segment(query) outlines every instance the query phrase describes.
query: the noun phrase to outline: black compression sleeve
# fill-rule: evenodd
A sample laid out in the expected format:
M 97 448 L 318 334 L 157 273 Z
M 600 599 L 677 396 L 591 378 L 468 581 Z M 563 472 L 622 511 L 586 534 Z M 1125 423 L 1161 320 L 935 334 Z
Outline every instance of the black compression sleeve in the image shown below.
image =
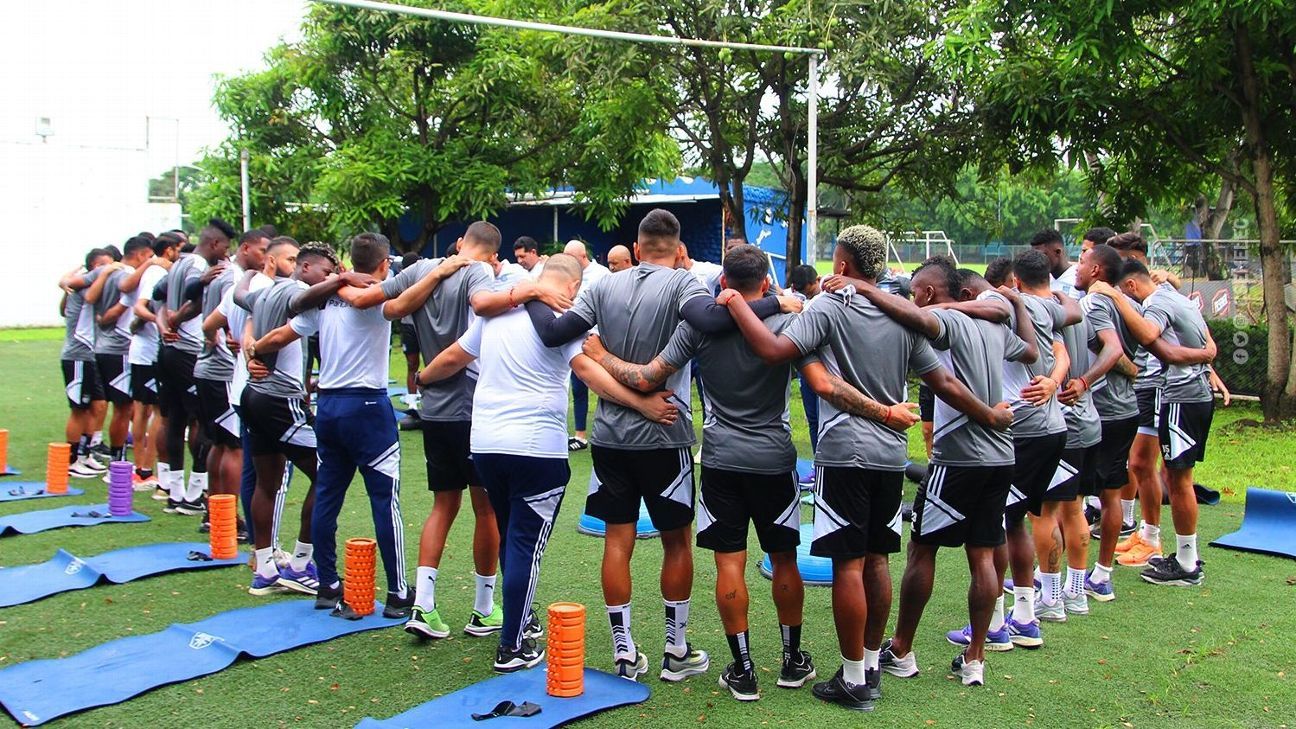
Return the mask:
M 681 317 L 697 330 L 705 334 L 720 334 L 736 330 L 736 325 L 726 306 L 718 304 L 710 297 L 697 296 L 684 304 L 680 309 Z M 780 305 L 777 297 L 767 296 L 749 305 L 757 317 L 763 319 L 780 312 Z
M 558 317 L 553 317 L 553 310 L 541 302 L 533 300 L 525 304 L 526 310 L 539 337 L 546 347 L 557 347 L 574 340 L 589 331 L 594 326 L 575 313 L 569 311 Z

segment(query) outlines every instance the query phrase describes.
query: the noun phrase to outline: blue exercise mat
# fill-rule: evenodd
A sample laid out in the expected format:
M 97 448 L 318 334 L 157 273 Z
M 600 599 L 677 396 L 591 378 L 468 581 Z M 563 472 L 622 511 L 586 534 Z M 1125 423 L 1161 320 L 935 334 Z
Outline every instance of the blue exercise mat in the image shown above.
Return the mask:
M 802 459 L 798 458 L 797 461 L 796 468 L 799 480 L 813 477 L 814 473 L 814 463 L 812 459 Z
M 813 524 L 802 524 L 799 529 L 800 535 L 800 544 L 797 549 L 797 564 L 804 583 L 808 585 L 821 586 L 832 585 L 832 563 L 831 559 L 810 555 L 810 548 L 813 537 Z M 759 568 L 761 574 L 765 577 L 771 579 L 773 575 L 772 564 L 767 554 L 761 562 Z
M 0 484 L 0 502 L 15 501 L 33 499 L 84 495 L 84 490 L 69 487 L 66 492 L 57 494 L 49 493 L 45 490 L 46 484 L 42 482 L 5 482 Z
M 71 506 L 54 509 L 25 512 L 0 517 L 0 536 L 5 536 L 11 533 L 28 534 L 64 527 L 79 526 L 92 526 L 108 523 L 130 523 L 150 521 L 149 517 L 136 512 L 126 516 L 110 516 L 108 504 L 92 504 Z
M 231 610 L 193 624 L 174 624 L 160 632 L 115 640 L 65 658 L 28 661 L 0 670 L 0 703 L 21 724 L 31 726 L 89 708 L 116 704 L 160 686 L 189 680 L 220 671 L 233 663 L 242 655 L 258 658 L 354 633 L 402 624 L 403 620 L 384 619 L 379 605 L 375 614 L 356 621 L 333 617 L 326 611 L 314 610 L 312 600 L 285 600 L 255 607 Z
M 119 584 L 133 581 L 143 577 L 175 571 L 246 565 L 245 557 L 220 560 L 210 559 L 208 543 L 193 542 L 153 544 L 125 548 L 82 559 L 61 549 L 45 563 L 0 569 L 0 608 L 31 602 L 57 593 L 88 588 L 105 581 Z
M 535 668 L 492 678 L 430 701 L 389 719 L 381 720 L 366 717 L 356 729 L 395 729 L 433 727 L 440 729 L 477 728 L 508 729 L 512 727 L 539 729 L 560 726 L 605 710 L 644 702 L 651 693 L 646 685 L 587 668 L 584 672 L 584 693 L 579 697 L 561 698 L 549 696 L 546 689 L 546 664 L 542 663 Z M 493 719 L 487 724 L 472 720 L 472 713 L 487 714 L 502 701 L 511 701 L 518 705 L 528 701 L 541 707 L 540 713 L 527 718 L 505 717 Z
M 1272 555 L 1296 558 L 1296 493 L 1250 487 L 1247 490 L 1243 519 L 1240 529 L 1210 542 L 1214 546 Z
M 583 534 L 602 537 L 606 534 L 606 525 L 604 521 L 586 513 L 582 513 L 578 523 L 577 530 Z M 658 537 L 660 533 L 653 524 L 645 506 L 641 505 L 640 514 L 636 524 L 636 539 L 646 539 Z
M 6 465 L 6 467 L 2 470 L 0 470 L 0 477 L 7 476 L 14 476 L 21 475 L 22 471 L 10 465 Z

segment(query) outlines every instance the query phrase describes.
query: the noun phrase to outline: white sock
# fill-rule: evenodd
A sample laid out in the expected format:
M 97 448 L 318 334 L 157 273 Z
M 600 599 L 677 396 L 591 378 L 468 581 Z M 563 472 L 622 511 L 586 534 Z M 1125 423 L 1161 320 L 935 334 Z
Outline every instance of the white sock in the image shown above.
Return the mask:
M 1185 570 L 1192 571 L 1197 569 L 1198 554 L 1197 549 L 1197 534 L 1183 535 L 1176 534 L 1177 547 L 1176 556 L 1179 563 Z
M 415 594 L 415 605 L 421 609 L 429 612 L 435 609 L 435 592 L 438 570 L 432 567 L 418 566 L 416 571 Z
M 482 616 L 489 616 L 494 611 L 494 593 L 496 581 L 496 575 L 485 576 L 474 573 L 476 585 L 474 603 L 474 610 Z
M 1002 589 L 996 600 L 993 614 L 989 626 L 989 632 L 999 631 L 1003 628 L 1005 621 L 1005 602 Z
M 1086 496 L 1085 499 L 1085 505 L 1092 507 L 1096 509 L 1101 510 L 1102 506 L 1101 501 L 1098 497 L 1094 496 Z
M 1076 569 L 1068 567 L 1067 570 L 1066 587 L 1065 592 L 1073 597 L 1084 593 L 1085 569 Z
M 313 556 L 313 545 L 297 541 L 290 562 L 291 569 L 298 572 L 304 571 L 309 564 Z
M 94 432 L 91 437 L 90 445 L 93 447 L 100 445 L 103 441 L 103 431 L 99 430 Z
M 1131 499 L 1130 500 L 1120 499 L 1123 523 L 1132 523 L 1134 519 L 1135 500 Z
M 257 575 L 267 578 L 277 576 L 278 570 L 273 558 L 273 548 L 268 547 L 255 550 L 254 555 Z
M 1140 527 L 1140 539 L 1151 547 L 1160 547 L 1160 530 L 1159 526 L 1148 524 L 1145 520 Z
M 632 660 L 636 658 L 636 650 L 631 633 L 631 603 L 620 605 L 605 605 L 611 630 L 614 652 L 614 660 Z
M 1014 585 L 1013 591 L 1014 595 L 1014 606 L 1013 610 L 1014 620 L 1019 623 L 1029 623 L 1035 620 L 1035 589 L 1031 587 L 1025 587 Z
M 677 657 L 683 657 L 687 652 L 686 630 L 688 621 L 690 600 L 686 599 L 681 601 L 674 601 L 664 600 L 666 629 L 666 650 Z
M 1041 585 L 1041 599 L 1045 604 L 1054 605 L 1060 601 L 1062 596 L 1061 575 L 1060 571 L 1055 573 L 1040 573 Z
M 158 462 L 155 466 L 155 476 L 160 487 L 169 490 L 170 486 L 170 469 L 169 465 L 163 462 Z
M 880 650 L 870 650 L 865 648 L 863 661 L 866 672 L 870 670 L 880 670 Z
M 190 502 L 194 502 L 198 500 L 206 490 L 208 482 L 208 473 L 191 472 L 185 496 L 185 499 Z
M 1104 566 L 1098 563 L 1096 563 L 1089 579 L 1093 584 L 1101 584 L 1109 582 L 1112 574 L 1113 568 L 1109 566 Z
M 184 470 L 178 471 L 170 471 L 166 474 L 169 478 L 168 488 L 170 499 L 177 502 L 185 501 L 185 489 Z
M 854 661 L 847 659 L 843 656 L 842 660 L 843 664 L 843 678 L 848 684 L 855 685 L 861 685 L 866 683 L 866 672 L 864 660 Z

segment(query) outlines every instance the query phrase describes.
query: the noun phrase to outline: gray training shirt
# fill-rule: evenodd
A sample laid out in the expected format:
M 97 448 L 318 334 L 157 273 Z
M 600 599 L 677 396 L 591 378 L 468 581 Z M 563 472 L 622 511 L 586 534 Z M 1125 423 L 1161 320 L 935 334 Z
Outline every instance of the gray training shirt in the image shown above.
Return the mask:
M 304 398 L 306 394 L 303 384 L 304 367 L 302 340 L 297 340 L 275 353 L 258 356 L 272 372 L 264 379 L 249 379 L 248 387 L 261 394 L 283 398 Z M 294 297 L 308 288 L 303 282 L 290 278 L 278 278 L 272 286 L 260 289 L 248 295 L 247 299 L 252 311 L 253 336 L 258 339 L 290 321 L 289 307 Z
M 1065 315 L 1061 305 L 1052 299 L 1046 299 L 1025 293 L 1019 294 L 1030 317 L 1038 348 L 1038 357 L 1034 363 L 1004 362 L 1004 399 L 1012 405 L 1014 416 L 1012 431 L 1014 439 L 1034 438 L 1066 432 L 1066 425 L 1056 396 L 1038 408 L 1022 397 L 1021 392 L 1037 376 L 1050 376 L 1056 361 L 1052 350 L 1053 342 L 1062 340 L 1061 330 Z M 982 294 L 980 298 L 996 297 L 1008 305 L 1012 315 L 1010 319 L 1012 330 L 1016 331 L 1016 310 L 1003 294 L 993 291 Z
M 189 283 L 200 278 L 207 267 L 206 261 L 196 254 L 187 254 L 175 262 L 169 271 L 165 304 L 169 311 L 179 311 L 184 300 L 184 290 Z M 195 323 L 196 317 L 180 324 L 175 330 L 179 337 L 175 342 L 163 341 L 163 345 L 197 356 L 203 351 L 203 337 L 201 331 L 201 322 Z
M 941 364 L 926 338 L 905 328 L 891 319 L 863 296 L 825 293 L 811 300 L 804 312 L 784 333 L 804 355 L 818 354 L 827 369 L 872 399 L 885 406 L 907 401 L 907 371 L 921 376 L 938 368 Z M 906 435 L 874 420 L 842 411 L 820 398 L 818 443 L 814 458 L 817 466 L 848 467 L 890 471 L 904 470 L 907 450 Z M 711 380 L 707 379 L 707 393 L 711 391 Z
M 1087 448 L 1097 444 L 1101 439 L 1101 423 L 1093 399 L 1091 391 L 1087 390 L 1070 406 L 1059 403 L 1067 428 L 1067 437 L 1066 448 Z M 1090 356 L 1088 343 L 1094 336 L 1091 323 L 1085 316 L 1080 323 L 1066 327 L 1062 331 L 1063 341 L 1070 360 L 1070 367 L 1066 376 L 1068 380 L 1080 377 L 1089 368 Z M 1059 390 L 1065 386 L 1065 382 L 1060 385 Z
M 224 331 L 219 331 L 216 336 L 217 345 L 213 346 L 204 339 L 203 350 L 196 362 L 194 372 L 195 378 L 225 382 L 232 382 L 235 364 L 234 355 L 227 346 Z M 203 292 L 201 319 L 205 321 L 218 307 L 226 292 L 242 278 L 244 272 L 238 266 L 231 263 L 224 272 L 209 284 Z
M 1206 347 L 1207 326 L 1199 310 L 1189 299 L 1170 287 L 1159 287 L 1144 302 L 1144 316 L 1162 328 L 1161 338 L 1169 343 L 1197 349 Z M 1207 366 L 1203 364 L 1188 365 L 1167 365 L 1163 366 L 1162 403 L 1172 403 L 1210 402 L 1213 397 L 1209 383 Z
M 100 326 L 97 321 L 97 317 L 103 316 L 110 308 L 119 303 L 121 296 L 121 284 L 132 273 L 132 269 L 124 268 L 113 272 L 105 282 L 100 295 L 94 306 L 94 312 L 96 331 L 94 349 L 95 354 L 113 355 L 117 356 L 129 354 L 130 336 L 117 328 L 116 323 Z
M 61 360 L 80 361 L 93 361 L 96 330 L 93 307 L 87 306 L 84 295 L 86 288 L 67 293 L 64 310 L 66 328 L 65 343 L 60 355 Z M 99 268 L 82 275 L 84 284 L 88 288 L 103 270 Z
M 1120 373 L 1114 369 L 1090 384 L 1094 403 L 1100 418 L 1103 422 L 1124 420 L 1137 417 L 1138 407 L 1134 387 L 1134 379 Z M 1138 353 L 1142 349 L 1124 322 L 1112 299 L 1102 295 L 1090 295 L 1081 300 L 1093 333 L 1090 344 L 1095 352 L 1101 350 L 1101 342 L 1097 339 L 1098 331 L 1115 331 L 1122 347 L 1123 352 L 1131 361 L 1135 361 Z M 1130 298 L 1131 303 L 1141 312 L 1141 306 Z
M 975 319 L 956 311 L 947 309 L 928 309 L 941 323 L 940 333 L 932 341 L 941 363 L 981 401 L 992 406 L 1000 402 L 1003 391 L 1003 362 L 1020 356 L 1026 349 L 1026 343 L 1004 324 Z M 979 424 L 937 397 L 935 401 L 933 432 L 932 463 L 939 465 L 969 467 L 1013 465 L 1015 459 L 1011 432 L 1000 432 Z
M 476 293 L 493 291 L 494 276 L 486 263 L 476 263 L 460 269 L 437 285 L 424 304 L 411 315 L 424 362 L 430 362 L 442 351 L 458 341 L 468 329 L 475 317 L 468 303 Z M 425 421 L 470 422 L 476 381 L 470 370 L 466 368 L 451 377 L 421 389 L 419 418 Z M 392 300 L 415 284 L 445 259 L 422 259 L 381 284 L 384 295 Z
M 637 364 L 647 364 L 664 349 L 681 320 L 680 308 L 693 298 L 711 295 L 690 271 L 641 262 L 638 266 L 602 277 L 584 295 L 579 297 L 571 311 L 592 325 L 597 326 L 606 350 L 623 360 Z M 695 443 L 690 406 L 691 377 L 688 368 L 682 368 L 667 379 L 664 388 L 674 393 L 680 416 L 673 426 L 664 426 L 648 421 L 635 411 L 600 398 L 596 410 L 592 443 L 603 447 L 636 450 L 690 447 Z
M 784 474 L 795 470 L 796 452 L 792 443 L 788 406 L 793 365 L 768 366 L 754 354 L 742 334 L 736 331 L 716 336 L 703 335 L 685 322 L 681 322 L 661 355 L 662 359 L 678 370 L 687 368 L 690 360 L 696 357 L 701 377 L 707 384 L 703 423 L 702 464 L 709 468 L 764 474 Z M 795 317 L 789 314 L 778 314 L 763 320 L 763 324 L 776 335 L 785 330 Z

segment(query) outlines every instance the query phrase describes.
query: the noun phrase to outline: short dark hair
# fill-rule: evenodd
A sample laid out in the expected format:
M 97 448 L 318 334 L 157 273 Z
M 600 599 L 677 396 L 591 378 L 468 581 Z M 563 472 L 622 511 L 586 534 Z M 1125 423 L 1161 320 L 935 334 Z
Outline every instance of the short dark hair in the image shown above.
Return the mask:
M 1056 243 L 1061 245 L 1065 242 L 1059 230 L 1051 229 L 1043 229 L 1035 233 L 1029 240 L 1029 245 L 1033 247 Z
M 501 242 L 501 235 L 499 229 L 494 225 L 485 221 L 476 221 L 469 225 L 464 234 L 464 239 L 472 241 L 474 245 L 486 248 L 493 252 L 498 252 Z
M 168 232 L 160 235 L 154 240 L 152 246 L 154 254 L 158 256 L 163 256 L 166 250 L 181 245 L 181 239 Z
M 1013 261 L 1013 273 L 1021 283 L 1031 287 L 1045 286 L 1049 283 L 1051 266 L 1046 256 L 1038 250 L 1032 249 L 1018 254 Z
M 993 286 L 992 282 L 976 271 L 971 269 L 962 268 L 957 270 L 959 281 L 959 289 L 983 290 L 983 286 Z
M 213 232 L 218 233 L 223 236 L 226 240 L 231 241 L 235 240 L 238 235 L 234 228 L 228 223 L 222 219 L 213 216 L 209 221 L 203 233 L 208 234 Z
M 299 263 L 307 259 L 314 258 L 318 258 L 326 260 L 337 266 L 339 262 L 336 252 L 331 248 L 322 243 L 314 242 L 309 242 L 299 247 L 299 252 L 297 258 Z
M 155 240 L 156 236 L 152 233 L 148 231 L 140 231 L 136 237 L 141 237 L 147 239 L 151 241 Z
M 1104 243 L 1100 243 L 1093 246 L 1088 253 L 1090 261 L 1098 265 L 1102 273 L 1102 279 L 1111 284 L 1117 283 L 1121 277 L 1123 259 L 1115 249 Z
M 266 233 L 262 228 L 253 228 L 243 233 L 239 238 L 239 245 L 252 242 L 259 239 L 270 239 L 275 236 Z
M 521 249 L 530 252 L 538 252 L 539 248 L 538 242 L 533 238 L 524 235 L 517 238 L 514 243 L 513 246 L 514 251 Z
M 792 268 L 787 278 L 787 285 L 800 293 L 819 277 L 817 270 L 813 265 L 803 264 Z
M 1139 277 L 1150 278 L 1150 272 L 1144 264 L 1136 259 L 1131 258 L 1123 259 L 1119 280 L 1111 283 L 1118 283 L 1130 277 Z
M 362 233 L 352 238 L 350 251 L 351 263 L 355 270 L 361 273 L 371 273 L 377 270 L 383 261 L 389 256 L 390 246 L 388 238 L 380 233 Z
M 1113 236 L 1106 244 L 1118 251 L 1133 251 L 1147 254 L 1148 248 L 1146 241 L 1139 233 L 1127 232 Z
M 943 256 L 933 256 L 925 260 L 914 272 L 912 278 L 916 278 L 927 269 L 932 269 L 934 274 L 940 275 L 950 297 L 956 299 L 958 298 L 958 291 L 961 287 L 961 279 L 958 273 L 956 264 L 952 258 Z
M 273 253 L 273 251 L 286 245 L 291 245 L 300 249 L 300 245 L 297 240 L 289 236 L 274 236 L 271 240 L 267 248 L 267 254 Z
M 1086 231 L 1083 236 L 1084 240 L 1092 241 L 1096 244 L 1104 244 L 1117 233 L 1111 228 L 1103 226 L 1096 226 Z
M 120 262 L 123 257 L 122 251 L 114 244 L 110 244 L 101 249 L 112 257 L 115 262 Z
M 103 256 L 107 256 L 111 257 L 111 253 L 102 248 L 93 248 L 86 254 L 84 267 L 88 270 L 93 270 L 95 258 L 96 259 Z
M 673 245 L 678 244 L 681 230 L 678 219 L 670 212 L 664 209 L 656 208 L 648 212 L 639 224 L 637 241 L 641 248 L 646 248 L 653 254 L 659 254 L 666 253 Z
M 990 284 L 997 287 L 1005 284 L 1007 280 L 1008 274 L 1012 272 L 1013 264 L 1012 258 L 1004 257 L 999 257 L 990 261 L 986 266 L 984 277 Z
M 274 239 L 278 234 L 276 226 L 268 223 L 260 226 L 255 229 L 260 231 L 269 239 Z
M 153 244 L 153 240 L 138 235 L 126 241 L 123 248 L 123 256 L 129 256 L 144 248 L 152 250 Z
M 421 257 L 419 253 L 415 252 L 411 252 L 404 255 L 401 260 L 402 269 L 407 268 L 415 264 Z
M 745 244 L 731 249 L 724 257 L 722 269 L 728 286 L 745 293 L 759 288 L 761 282 L 765 280 L 768 270 L 768 259 L 764 251 L 755 246 Z

